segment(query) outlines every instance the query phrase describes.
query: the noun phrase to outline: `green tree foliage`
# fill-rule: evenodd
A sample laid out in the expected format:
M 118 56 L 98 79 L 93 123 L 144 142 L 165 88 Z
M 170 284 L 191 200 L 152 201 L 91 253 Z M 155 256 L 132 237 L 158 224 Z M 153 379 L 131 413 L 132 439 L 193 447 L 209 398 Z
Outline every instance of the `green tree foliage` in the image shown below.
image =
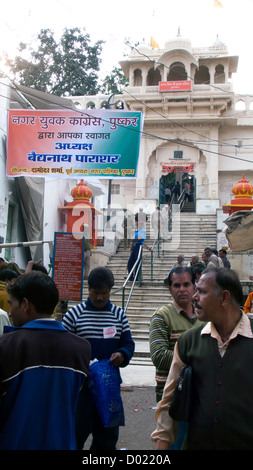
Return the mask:
M 70 29 L 65 28 L 59 42 L 55 41 L 54 33 L 49 29 L 42 29 L 38 35 L 36 41 L 30 45 L 21 43 L 19 46 L 19 55 L 13 60 L 8 59 L 7 64 L 14 76 L 14 80 L 18 83 L 22 85 L 34 88 L 60 96 L 94 95 L 99 91 L 98 80 L 98 73 L 101 61 L 100 57 L 103 41 L 98 41 L 92 46 L 89 34 L 85 33 L 85 29 L 76 28 Z
M 106 76 L 100 89 L 101 92 L 107 94 L 121 93 L 122 87 L 127 85 L 128 84 L 128 80 L 127 79 L 124 75 L 121 69 L 116 67 L 113 67 L 111 74 Z

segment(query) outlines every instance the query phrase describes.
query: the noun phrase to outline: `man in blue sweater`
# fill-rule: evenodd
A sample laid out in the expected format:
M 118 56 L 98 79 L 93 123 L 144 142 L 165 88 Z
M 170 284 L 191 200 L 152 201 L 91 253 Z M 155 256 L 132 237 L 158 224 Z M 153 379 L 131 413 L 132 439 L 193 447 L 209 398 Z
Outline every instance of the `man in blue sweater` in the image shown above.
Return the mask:
M 104 359 L 110 359 L 110 363 L 117 368 L 127 366 L 134 353 L 134 342 L 132 338 L 126 315 L 122 309 L 110 302 L 110 293 L 114 283 L 114 277 L 112 272 L 106 267 L 99 267 L 92 270 L 88 278 L 89 298 L 84 302 L 71 308 L 66 314 L 63 319 L 63 325 L 71 332 L 89 341 L 91 345 L 91 359 L 103 360 Z M 78 449 L 82 449 L 89 435 L 93 434 L 92 450 L 115 450 L 120 428 L 116 427 L 104 428 L 97 410 L 90 394 L 89 390 L 83 390 L 80 395 L 76 415 L 76 432 Z M 119 372 L 119 382 L 121 380 Z
M 53 311 L 58 301 L 58 291 L 54 282 L 49 276 L 41 272 L 35 272 L 18 277 L 16 281 L 8 287 L 10 308 L 9 314 L 14 325 L 13 331 L 2 335 L 0 339 L 0 450 L 76 450 L 75 427 L 75 411 L 80 390 L 87 382 L 87 377 L 89 373 L 90 347 L 88 342 L 70 333 L 57 321 L 52 318 Z

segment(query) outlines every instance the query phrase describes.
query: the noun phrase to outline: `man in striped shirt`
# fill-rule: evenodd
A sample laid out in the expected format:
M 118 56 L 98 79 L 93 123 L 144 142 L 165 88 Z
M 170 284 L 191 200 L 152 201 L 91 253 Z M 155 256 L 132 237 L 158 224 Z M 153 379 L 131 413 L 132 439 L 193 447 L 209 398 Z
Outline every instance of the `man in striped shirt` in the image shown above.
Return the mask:
M 106 267 L 99 267 L 92 270 L 88 278 L 89 297 L 86 301 L 71 308 L 66 314 L 63 319 L 63 325 L 71 332 L 89 341 L 91 348 L 91 359 L 110 359 L 111 364 L 118 369 L 119 381 L 121 381 L 118 367 L 123 367 L 127 366 L 134 353 L 134 342 L 132 338 L 127 318 L 123 310 L 110 302 L 110 293 L 114 283 L 114 277 L 112 272 Z M 76 427 L 77 447 L 81 450 L 89 435 L 93 434 L 92 450 L 115 450 L 120 428 L 116 427 L 104 428 L 102 422 L 90 394 L 89 390 L 83 390 L 80 395 L 76 415 Z
M 173 298 L 173 301 L 162 307 L 157 310 L 152 317 L 150 325 L 150 351 L 152 361 L 156 368 L 156 394 L 157 402 L 161 400 L 164 387 L 172 361 L 175 344 L 182 332 L 200 324 L 193 307 L 192 298 L 195 292 L 195 285 L 191 268 L 187 267 L 178 267 L 172 269 L 169 274 L 168 279 L 169 291 Z

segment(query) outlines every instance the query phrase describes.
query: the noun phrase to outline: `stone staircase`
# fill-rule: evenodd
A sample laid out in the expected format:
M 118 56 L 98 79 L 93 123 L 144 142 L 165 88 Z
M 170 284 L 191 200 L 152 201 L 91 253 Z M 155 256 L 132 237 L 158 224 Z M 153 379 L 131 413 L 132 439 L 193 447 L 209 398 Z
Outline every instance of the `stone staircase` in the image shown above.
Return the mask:
M 163 282 L 172 266 L 176 261 L 178 254 L 185 254 L 185 262 L 190 262 L 192 254 L 196 254 L 201 255 L 206 246 L 216 247 L 216 216 L 210 215 L 198 215 L 186 212 L 180 214 L 180 223 L 177 228 L 172 233 L 172 240 L 160 245 L 160 256 L 156 255 L 153 270 L 153 281 L 151 278 L 151 255 L 149 251 L 144 249 L 143 254 L 142 279 L 142 285 L 140 286 L 136 283 L 131 299 L 126 312 L 132 333 L 133 338 L 136 344 L 136 349 L 132 364 L 151 365 L 149 353 L 149 329 L 150 319 L 155 310 L 161 306 L 169 302 L 171 298 L 168 289 Z M 113 272 L 115 279 L 115 285 L 112 292 L 111 299 L 113 303 L 122 306 L 122 291 L 113 294 L 113 291 L 122 285 L 127 274 L 127 263 L 129 256 L 129 248 L 125 250 L 123 241 L 122 241 L 116 254 L 111 257 L 107 265 Z M 147 245 L 151 247 L 153 243 L 153 233 L 147 224 Z M 125 305 L 132 284 L 126 287 L 125 298 Z M 171 246 L 175 247 L 171 250 Z
M 183 213 L 186 212 L 194 212 L 195 208 L 195 202 L 193 201 L 186 201 L 184 204 L 184 205 L 181 212 Z

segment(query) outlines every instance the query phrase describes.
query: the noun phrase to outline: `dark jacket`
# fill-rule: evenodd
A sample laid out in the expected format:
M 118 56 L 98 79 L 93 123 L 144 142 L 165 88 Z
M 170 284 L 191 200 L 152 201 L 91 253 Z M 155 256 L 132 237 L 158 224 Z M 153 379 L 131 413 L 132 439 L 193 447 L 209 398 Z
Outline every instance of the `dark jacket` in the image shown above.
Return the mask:
M 2 335 L 0 341 L 0 450 L 76 450 L 74 414 L 80 390 L 89 375 L 90 347 L 88 342 L 68 332 L 61 323 L 54 320 L 37 320 L 28 323 L 12 332 Z
M 239 334 L 230 341 L 226 352 L 222 358 L 218 350 L 217 341 L 208 334 L 201 335 L 202 326 L 190 330 L 182 334 L 178 341 L 179 354 L 182 361 L 186 364 L 191 364 L 193 369 L 193 392 L 192 413 L 189 425 L 187 445 L 186 449 L 195 450 L 251 450 L 253 446 L 253 376 L 251 372 L 253 360 L 253 339 L 247 338 Z

